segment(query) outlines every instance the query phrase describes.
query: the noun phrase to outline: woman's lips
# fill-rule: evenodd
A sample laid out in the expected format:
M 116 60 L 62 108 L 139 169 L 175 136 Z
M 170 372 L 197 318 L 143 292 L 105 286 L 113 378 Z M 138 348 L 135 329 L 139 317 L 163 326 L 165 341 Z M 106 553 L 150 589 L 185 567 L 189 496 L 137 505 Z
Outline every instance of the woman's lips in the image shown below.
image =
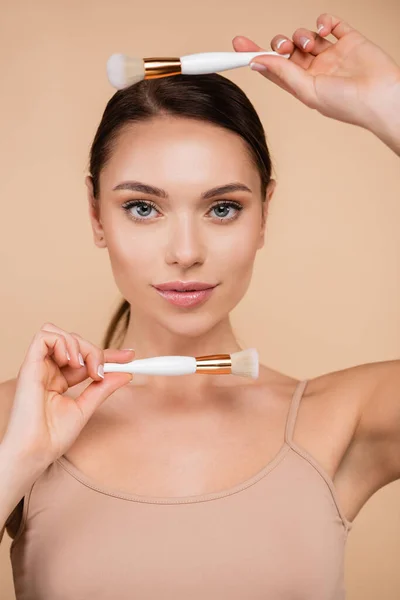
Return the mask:
M 158 293 L 167 300 L 171 303 L 178 306 L 189 307 L 197 305 L 202 302 L 209 298 L 215 287 L 203 290 L 184 292 L 180 292 L 172 290 L 167 291 L 163 291 L 155 288 Z

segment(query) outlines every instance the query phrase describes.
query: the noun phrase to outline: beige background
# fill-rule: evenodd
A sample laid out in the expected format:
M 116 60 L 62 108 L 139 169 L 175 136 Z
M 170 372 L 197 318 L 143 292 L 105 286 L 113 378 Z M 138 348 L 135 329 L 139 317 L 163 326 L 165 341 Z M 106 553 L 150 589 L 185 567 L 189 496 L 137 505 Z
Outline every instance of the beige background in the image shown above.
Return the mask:
M 120 1 L 50 0 L 1 1 L 1 95 L 0 258 L 1 262 L 0 311 L 1 350 L 0 381 L 15 376 L 31 338 L 44 321 L 51 321 L 98 343 L 109 319 L 120 298 L 110 270 L 107 252 L 100 252 L 92 242 L 83 183 L 89 147 L 103 110 L 113 91 L 105 76 L 107 56 L 117 51 L 139 56 L 178 55 L 195 52 L 231 50 L 231 38 L 237 34 L 248 35 L 269 49 L 269 41 L 277 32 L 291 35 L 298 26 L 314 27 L 318 14 L 329 11 L 345 18 L 400 61 L 400 1 L 336 0 L 326 2 L 289 0 L 277 3 L 266 0 L 203 0 L 195 4 L 181 0 L 156 1 L 150 4 Z M 279 184 L 270 210 L 267 246 L 258 256 L 251 289 L 232 317 L 241 342 L 258 347 L 264 364 L 296 377 L 309 377 L 361 363 L 400 358 L 400 176 L 400 160 L 369 132 L 324 118 L 247 68 L 225 73 L 246 91 L 264 121 Z M 395 482 L 376 493 L 362 510 L 348 539 L 346 573 L 349 600 L 393 600 L 400 597 L 400 482 Z M 8 537 L 0 549 L 0 595 L 3 600 L 13 600 Z

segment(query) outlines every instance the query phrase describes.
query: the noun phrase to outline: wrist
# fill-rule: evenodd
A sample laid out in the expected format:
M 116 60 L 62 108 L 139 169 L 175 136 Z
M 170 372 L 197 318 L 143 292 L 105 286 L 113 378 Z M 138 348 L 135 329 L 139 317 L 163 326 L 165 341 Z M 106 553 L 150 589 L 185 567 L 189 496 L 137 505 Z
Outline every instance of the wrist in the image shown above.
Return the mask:
M 365 127 L 375 135 L 396 153 L 400 156 L 400 69 L 397 77 L 392 84 L 380 97 L 376 97 L 370 105 L 370 116 Z

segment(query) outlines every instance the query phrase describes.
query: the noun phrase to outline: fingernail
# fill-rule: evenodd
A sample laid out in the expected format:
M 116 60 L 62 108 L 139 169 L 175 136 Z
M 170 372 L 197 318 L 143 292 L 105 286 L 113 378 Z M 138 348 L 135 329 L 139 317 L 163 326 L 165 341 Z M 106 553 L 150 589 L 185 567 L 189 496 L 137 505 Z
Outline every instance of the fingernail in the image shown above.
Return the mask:
M 66 355 L 69 362 L 71 359 L 70 355 L 67 349 L 66 351 Z
M 134 349 L 129 348 L 125 348 L 123 349 L 121 350 L 123 351 L 127 351 L 125 352 L 134 351 Z
M 303 49 L 305 49 L 307 45 L 310 41 L 311 40 L 305 37 L 301 37 L 300 40 L 301 46 L 302 44 Z
M 103 365 L 101 365 L 98 367 L 98 371 L 97 371 L 99 376 L 103 378 L 104 378 L 104 369 Z
M 79 362 L 81 365 L 82 366 L 86 365 L 85 364 L 82 356 L 80 352 L 78 355 Z
M 276 48 L 279 49 L 282 44 L 288 40 L 284 38 L 285 39 L 282 39 L 277 43 Z
M 317 30 L 317 31 L 319 34 L 324 27 L 324 25 L 322 24 L 320 24 Z
M 256 71 L 263 72 L 267 71 L 267 67 L 265 65 L 258 63 L 251 63 L 250 66 L 251 69 Z

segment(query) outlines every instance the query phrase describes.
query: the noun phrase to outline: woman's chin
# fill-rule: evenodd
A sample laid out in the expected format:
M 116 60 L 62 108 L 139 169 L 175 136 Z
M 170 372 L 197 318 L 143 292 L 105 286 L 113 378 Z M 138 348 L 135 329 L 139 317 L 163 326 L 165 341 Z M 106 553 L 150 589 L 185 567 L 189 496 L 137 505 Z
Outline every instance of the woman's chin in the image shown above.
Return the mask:
M 204 310 L 203 314 L 188 314 L 174 315 L 168 322 L 164 322 L 165 328 L 172 334 L 188 338 L 198 338 L 208 334 L 215 326 L 219 320 L 215 315 L 211 315 Z

